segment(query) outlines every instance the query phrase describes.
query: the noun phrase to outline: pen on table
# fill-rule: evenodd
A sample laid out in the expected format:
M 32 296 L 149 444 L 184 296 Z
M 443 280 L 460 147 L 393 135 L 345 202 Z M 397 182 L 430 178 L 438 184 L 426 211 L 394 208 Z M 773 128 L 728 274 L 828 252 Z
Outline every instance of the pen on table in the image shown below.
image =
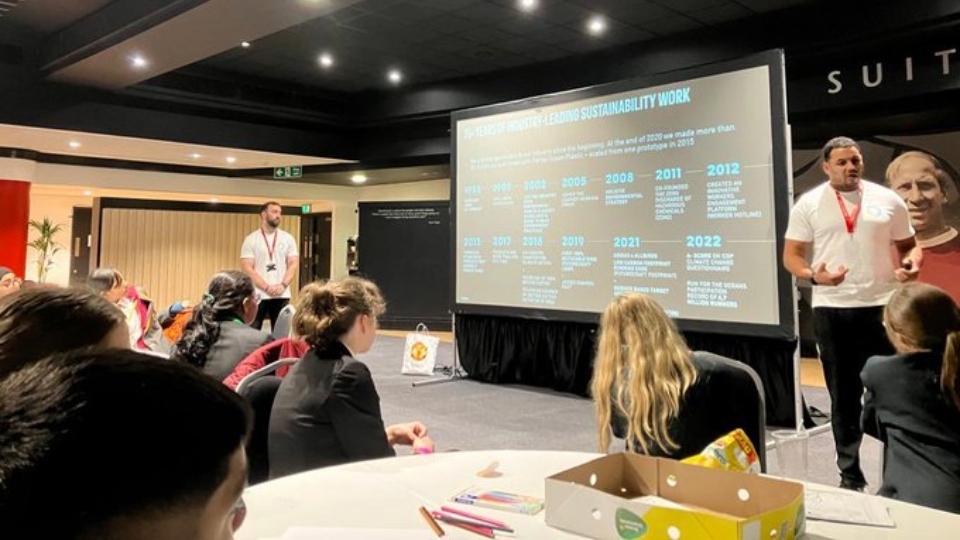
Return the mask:
M 443 537 L 446 533 L 444 531 L 425 507 L 419 507 L 419 512 L 428 523 L 428 524 L 435 534 L 439 537 Z
M 435 511 L 431 513 L 435 519 L 453 524 L 464 523 L 475 526 L 492 529 L 503 532 L 512 533 L 513 529 L 503 524 L 496 524 L 483 520 L 452 513 L 441 511 Z
M 501 521 L 465 511 L 451 506 L 441 506 L 441 511 L 466 517 L 473 519 L 499 527 L 507 529 L 510 529 L 510 526 Z

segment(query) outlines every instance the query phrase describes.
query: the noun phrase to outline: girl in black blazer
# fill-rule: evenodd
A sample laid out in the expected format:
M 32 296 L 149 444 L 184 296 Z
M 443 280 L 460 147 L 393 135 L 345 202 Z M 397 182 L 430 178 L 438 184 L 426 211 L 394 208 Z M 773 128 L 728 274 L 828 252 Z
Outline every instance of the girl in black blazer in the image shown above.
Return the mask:
M 413 445 L 415 451 L 432 452 L 433 444 L 427 436 L 427 428 L 418 422 L 385 426 L 381 416 L 379 397 L 367 366 L 353 357 L 370 349 L 376 337 L 377 317 L 384 312 L 384 301 L 378 288 L 370 281 L 351 277 L 335 282 L 309 284 L 300 292 L 293 320 L 293 331 L 312 347 L 283 379 L 274 402 L 269 424 L 269 447 L 270 474 L 272 478 L 326 466 L 395 455 L 393 444 Z
M 868 360 L 861 374 L 865 389 L 862 423 L 864 432 L 884 442 L 884 472 L 880 495 L 960 514 L 960 357 L 960 310 L 947 293 L 931 285 L 912 283 L 902 287 L 893 296 L 884 311 L 884 326 L 898 355 L 873 357 Z

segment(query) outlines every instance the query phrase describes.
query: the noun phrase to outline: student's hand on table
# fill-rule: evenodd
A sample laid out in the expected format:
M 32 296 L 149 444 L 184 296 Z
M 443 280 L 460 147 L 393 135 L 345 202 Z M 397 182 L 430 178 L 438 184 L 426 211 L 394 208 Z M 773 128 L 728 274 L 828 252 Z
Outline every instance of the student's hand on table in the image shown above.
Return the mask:
M 424 437 L 420 437 L 414 440 L 412 445 L 414 454 L 429 454 L 435 452 L 435 443 L 429 437 L 425 436 Z
M 426 437 L 427 433 L 427 429 L 421 422 L 408 422 L 410 423 L 396 424 L 386 427 L 388 441 L 392 444 L 412 445 L 416 439 Z

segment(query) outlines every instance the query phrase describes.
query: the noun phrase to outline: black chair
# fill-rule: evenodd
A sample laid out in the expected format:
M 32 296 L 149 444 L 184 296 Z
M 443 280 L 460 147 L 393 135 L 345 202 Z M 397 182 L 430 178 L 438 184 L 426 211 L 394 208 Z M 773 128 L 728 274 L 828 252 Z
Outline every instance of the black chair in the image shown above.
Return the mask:
M 254 413 L 254 423 L 246 448 L 248 467 L 248 485 L 253 485 L 269 480 L 269 463 L 268 446 L 269 422 L 274 400 L 282 380 L 272 374 L 281 366 L 294 363 L 299 359 L 291 358 L 278 360 L 246 376 L 237 386 L 237 393 L 249 403 Z

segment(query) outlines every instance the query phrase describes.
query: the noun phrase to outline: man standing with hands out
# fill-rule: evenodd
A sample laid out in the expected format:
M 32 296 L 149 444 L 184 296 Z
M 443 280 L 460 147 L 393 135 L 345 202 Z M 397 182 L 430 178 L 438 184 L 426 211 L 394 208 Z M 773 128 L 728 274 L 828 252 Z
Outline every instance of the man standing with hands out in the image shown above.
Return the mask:
M 289 287 L 296 273 L 299 259 L 297 241 L 288 233 L 279 229 L 282 213 L 282 209 L 279 203 L 272 201 L 262 204 L 260 212 L 261 221 L 260 228 L 246 237 L 241 248 L 241 268 L 251 279 L 256 287 L 260 300 L 256 317 L 251 326 L 260 330 L 264 319 L 269 318 L 272 326 L 276 324 L 279 313 L 289 302 L 291 296 Z
M 861 491 L 866 485 L 859 458 L 862 431 L 860 426 L 862 387 L 860 372 L 869 356 L 894 354 L 882 327 L 882 310 L 898 283 L 916 279 L 922 260 L 921 250 L 916 244 L 907 209 L 902 199 L 892 190 L 861 178 L 864 166 L 859 146 L 851 138 L 837 137 L 827 142 L 822 151 L 822 167 L 829 180 L 801 196 L 792 209 L 785 237 L 783 264 L 798 279 L 810 280 L 813 285 L 814 326 L 819 353 L 831 401 L 831 418 L 841 478 L 840 487 Z M 896 268 L 891 256 L 891 242 L 896 248 L 900 264 Z

